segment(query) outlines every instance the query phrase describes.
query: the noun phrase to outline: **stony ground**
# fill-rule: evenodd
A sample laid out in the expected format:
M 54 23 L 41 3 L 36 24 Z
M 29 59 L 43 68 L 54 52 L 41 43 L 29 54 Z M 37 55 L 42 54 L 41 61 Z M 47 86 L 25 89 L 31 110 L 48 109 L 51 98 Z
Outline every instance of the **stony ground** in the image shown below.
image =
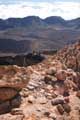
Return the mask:
M 42 62 L 38 64 L 24 68 L 20 68 L 16 66 L 16 68 L 20 69 L 20 70 L 16 75 L 20 73 L 27 79 L 25 75 L 28 74 L 29 76 L 29 82 L 20 92 L 19 90 L 20 99 L 18 95 L 17 97 L 12 99 L 12 103 L 15 105 L 20 100 L 20 105 L 17 107 L 13 108 L 12 107 L 8 113 L 2 114 L 0 116 L 0 120 L 80 120 L 80 63 L 79 59 L 80 47 L 80 43 L 78 43 L 72 46 L 69 47 L 69 48 L 62 50 L 65 52 L 60 51 L 57 55 L 47 56 L 46 55 L 46 59 Z M 71 60 L 70 58 L 69 60 L 67 56 L 66 60 L 65 58 L 68 52 L 68 56 L 72 56 L 71 57 Z M 75 51 L 75 55 L 74 55 L 74 52 L 69 52 L 74 50 Z M 5 102 L 1 102 L 0 105 L 4 104 Z M 77 56 L 78 54 L 78 57 L 73 57 L 73 55 L 75 56 L 76 55 Z M 6 101 L 11 102 L 11 100 L 6 100 Z M 26 74 L 23 74 L 21 73 L 25 73 Z M 21 78 L 17 79 L 20 80 L 20 79 Z M 76 60 L 74 59 L 77 58 Z

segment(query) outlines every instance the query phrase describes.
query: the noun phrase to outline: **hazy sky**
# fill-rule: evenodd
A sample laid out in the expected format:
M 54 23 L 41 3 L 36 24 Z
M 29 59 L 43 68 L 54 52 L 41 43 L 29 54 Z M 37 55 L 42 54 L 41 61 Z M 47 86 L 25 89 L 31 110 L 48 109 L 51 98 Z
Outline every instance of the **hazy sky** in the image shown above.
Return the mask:
M 5 18 L 14 17 L 22 17 L 34 15 L 38 16 L 42 18 L 44 18 L 50 16 L 60 16 L 64 18 L 65 19 L 73 19 L 79 17 L 80 17 L 80 0 L 0 0 L 0 18 L 7 19 Z

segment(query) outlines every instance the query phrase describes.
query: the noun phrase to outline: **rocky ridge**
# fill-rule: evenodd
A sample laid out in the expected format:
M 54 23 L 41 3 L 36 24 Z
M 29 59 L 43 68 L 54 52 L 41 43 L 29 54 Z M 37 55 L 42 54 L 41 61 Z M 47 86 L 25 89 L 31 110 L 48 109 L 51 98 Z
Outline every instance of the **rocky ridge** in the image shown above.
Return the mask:
M 7 66 L 7 70 L 9 68 L 10 70 L 8 74 L 8 72 L 4 72 L 2 73 L 7 73 L 0 77 L 1 79 L 6 81 L 6 80 L 15 81 L 14 88 L 12 85 L 11 87 L 12 89 L 17 90 L 18 93 L 21 88 L 22 90 L 20 93 L 21 98 L 21 102 L 20 106 L 16 108 L 12 108 L 9 113 L 0 115 L 0 120 L 79 120 L 80 118 L 80 62 L 79 58 L 80 48 L 80 42 L 77 43 L 71 46 L 66 47 L 62 50 L 57 53 L 56 55 L 46 56 L 46 59 L 42 62 L 35 65 L 30 66 L 23 68 L 25 67 L 19 68 L 21 67 L 16 67 L 18 71 L 17 72 L 14 76 L 13 74 L 14 74 L 13 70 L 8 67 Z M 18 86 L 17 86 L 15 77 L 19 76 L 26 79 L 29 74 L 29 79 L 27 80 L 30 80 L 26 87 L 26 85 L 21 84 Z M 3 88 L 1 86 L 1 90 L 4 90 L 5 85 Z M 7 93 L 9 90 L 10 86 L 8 86 Z M 4 71 L 3 68 L 0 71 L 0 72 Z M 12 104 L 15 105 L 16 101 Z M 2 97 L 0 99 L 3 100 Z M 7 81 L 7 84 L 6 85 L 9 83 Z M 21 87 L 21 85 L 22 85 L 24 86 Z M 72 59 L 75 58 L 75 60 Z M 19 99 L 14 100 L 15 101 Z M 1 102 L 0 106 L 2 104 Z M 6 77 L 3 79 L 2 78 Z M 10 100 L 10 95 L 9 98 Z M 7 102 L 9 101 L 8 99 Z M 76 64 L 75 62 L 76 60 Z

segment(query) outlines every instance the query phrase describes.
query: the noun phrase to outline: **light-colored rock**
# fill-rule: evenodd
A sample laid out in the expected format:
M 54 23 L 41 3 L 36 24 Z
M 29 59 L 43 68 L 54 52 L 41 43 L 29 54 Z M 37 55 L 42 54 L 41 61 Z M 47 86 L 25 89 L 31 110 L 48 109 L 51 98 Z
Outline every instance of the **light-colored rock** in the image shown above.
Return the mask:
M 28 102 L 30 103 L 34 103 L 35 101 L 35 100 L 34 96 L 30 95 L 28 97 Z
M 2 72 L 3 76 L 1 80 L 0 78 L 0 88 L 4 87 L 8 87 L 13 88 L 17 90 L 19 90 L 25 87 L 26 87 L 27 84 L 29 80 L 29 76 L 28 76 L 26 71 L 24 68 L 25 72 L 25 75 L 23 69 L 22 70 L 22 72 L 21 70 L 21 68 L 19 68 L 16 66 L 17 67 L 13 66 L 9 66 L 11 67 L 6 66 L 6 67 L 7 68 L 3 67 L 3 71 Z M 18 73 L 21 74 L 19 73 L 20 71 L 21 73 L 22 74 L 20 75 L 18 75 Z M 1 67 L 0 69 L 2 69 Z
M 47 98 L 45 97 L 38 97 L 37 99 L 38 103 L 42 104 L 46 104 L 47 102 Z
M 13 108 L 15 109 L 12 109 L 10 113 L 12 114 L 10 115 L 23 115 L 23 111 L 22 110 L 18 108 Z
M 55 67 L 50 67 L 47 72 L 48 75 L 50 75 L 54 76 L 55 75 L 57 70 L 56 69 Z

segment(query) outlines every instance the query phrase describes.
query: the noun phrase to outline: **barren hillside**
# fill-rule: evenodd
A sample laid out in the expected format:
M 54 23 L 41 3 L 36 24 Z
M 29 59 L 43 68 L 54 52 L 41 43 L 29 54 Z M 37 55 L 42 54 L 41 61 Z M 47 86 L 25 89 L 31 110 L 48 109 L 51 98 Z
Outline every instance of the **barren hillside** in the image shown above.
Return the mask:
M 39 63 L 38 64 L 27 67 L 10 66 L 6 66 L 0 67 L 0 111 L 1 115 L 0 116 L 0 120 L 80 120 L 80 42 L 77 42 L 77 43 L 64 48 L 54 55 L 46 56 L 46 59 Z M 4 94 L 2 94 L 3 92 L 4 90 Z M 1 113 L 6 113 L 4 114 Z

